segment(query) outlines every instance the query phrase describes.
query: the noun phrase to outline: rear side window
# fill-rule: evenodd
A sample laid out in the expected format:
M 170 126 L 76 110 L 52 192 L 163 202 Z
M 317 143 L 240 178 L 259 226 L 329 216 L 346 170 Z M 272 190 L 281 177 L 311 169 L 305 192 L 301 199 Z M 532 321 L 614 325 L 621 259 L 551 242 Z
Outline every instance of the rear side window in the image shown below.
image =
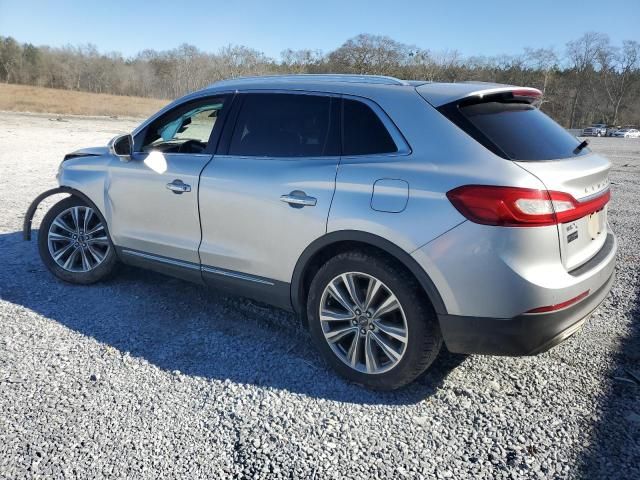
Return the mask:
M 342 154 L 346 156 L 355 155 L 361 155 L 380 154 L 397 152 L 398 149 L 387 129 L 379 117 L 369 106 L 362 102 L 358 101 L 345 99 L 343 105 L 343 139 Z
M 468 126 L 460 123 L 450 117 L 456 123 L 486 146 L 488 140 L 495 148 L 490 148 L 496 153 L 511 160 L 526 161 L 546 160 L 567 158 L 587 153 L 589 149 L 585 148 L 576 153 L 574 151 L 580 142 L 554 121 L 534 106 L 524 103 L 492 101 L 459 106 L 459 112 L 471 125 L 476 131 L 469 131 Z M 477 139 L 478 135 L 484 136 L 484 139 Z
M 247 94 L 244 99 L 231 140 L 229 150 L 229 155 L 276 157 L 304 157 L 335 156 L 339 155 L 338 127 L 337 122 L 331 120 L 337 115 L 332 115 L 332 110 L 338 107 L 338 101 L 328 96 L 288 94 Z

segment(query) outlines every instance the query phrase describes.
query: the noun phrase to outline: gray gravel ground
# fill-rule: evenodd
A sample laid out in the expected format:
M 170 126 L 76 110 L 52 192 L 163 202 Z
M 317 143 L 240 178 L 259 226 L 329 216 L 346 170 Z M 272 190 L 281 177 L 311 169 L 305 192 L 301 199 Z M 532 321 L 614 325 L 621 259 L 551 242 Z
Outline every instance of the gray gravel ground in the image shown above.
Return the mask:
M 113 134 L 133 128 L 133 121 L 74 118 L 56 122 L 40 115 L 0 114 L 0 433 L 0 477 L 13 478 L 44 476 L 64 477 L 315 478 L 640 478 L 640 309 L 638 272 L 640 239 L 640 139 L 592 139 L 593 148 L 613 160 L 610 220 L 620 242 L 617 281 L 610 296 L 576 336 L 549 352 L 532 358 L 465 357 L 444 353 L 424 378 L 402 391 L 384 394 L 369 392 L 340 380 L 325 366 L 292 315 L 242 299 L 225 297 L 178 280 L 129 268 L 107 283 L 86 287 L 66 285 L 54 279 L 41 264 L 34 244 L 21 241 L 22 216 L 33 196 L 54 185 L 57 166 L 63 154 L 77 147 L 105 143 Z

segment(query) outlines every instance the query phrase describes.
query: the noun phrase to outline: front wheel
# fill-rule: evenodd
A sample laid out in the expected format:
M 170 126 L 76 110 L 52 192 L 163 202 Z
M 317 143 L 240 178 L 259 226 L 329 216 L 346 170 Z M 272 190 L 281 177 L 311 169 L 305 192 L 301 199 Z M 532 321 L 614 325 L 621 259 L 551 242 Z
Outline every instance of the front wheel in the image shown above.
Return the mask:
M 106 278 L 113 271 L 117 261 L 116 254 L 108 233 L 105 220 L 99 212 L 76 197 L 69 197 L 55 204 L 46 214 L 41 224 L 38 235 L 38 245 L 40 255 L 46 267 L 57 277 L 67 282 L 79 284 L 90 284 Z
M 307 308 L 310 329 L 314 342 L 329 364 L 339 373 L 350 381 L 372 388 L 386 390 L 398 388 L 411 382 L 427 369 L 439 352 L 442 341 L 437 319 L 433 310 L 414 278 L 408 273 L 387 259 L 354 251 L 340 254 L 328 261 L 317 273 L 310 286 Z

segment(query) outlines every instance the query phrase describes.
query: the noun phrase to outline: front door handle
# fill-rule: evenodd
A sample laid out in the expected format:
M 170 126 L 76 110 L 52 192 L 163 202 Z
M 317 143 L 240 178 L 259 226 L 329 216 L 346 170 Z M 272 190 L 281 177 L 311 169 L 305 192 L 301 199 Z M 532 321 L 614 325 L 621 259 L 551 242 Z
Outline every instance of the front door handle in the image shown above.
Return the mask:
M 187 192 L 191 192 L 191 186 L 187 184 L 185 184 L 182 180 L 178 179 L 177 179 L 172 182 L 167 184 L 166 183 L 166 188 L 176 194 L 181 194 Z
M 280 198 L 281 201 L 287 203 L 294 208 L 302 208 L 306 206 L 316 206 L 317 200 L 315 197 L 307 196 L 305 192 L 296 190 L 288 194 L 282 195 Z

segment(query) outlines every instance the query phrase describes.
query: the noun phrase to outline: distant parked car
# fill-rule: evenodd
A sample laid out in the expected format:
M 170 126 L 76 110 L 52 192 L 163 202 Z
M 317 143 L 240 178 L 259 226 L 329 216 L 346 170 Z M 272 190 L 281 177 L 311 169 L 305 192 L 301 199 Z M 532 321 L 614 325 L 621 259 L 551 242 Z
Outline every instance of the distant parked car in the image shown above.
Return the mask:
M 640 138 L 640 130 L 636 129 L 628 128 L 623 128 L 625 129 L 620 129 L 616 131 L 613 135 L 614 137 L 631 138 Z
M 591 124 L 593 125 L 584 129 L 583 130 L 583 136 L 596 136 L 598 137 L 605 136 L 607 132 L 607 125 L 605 124 Z

